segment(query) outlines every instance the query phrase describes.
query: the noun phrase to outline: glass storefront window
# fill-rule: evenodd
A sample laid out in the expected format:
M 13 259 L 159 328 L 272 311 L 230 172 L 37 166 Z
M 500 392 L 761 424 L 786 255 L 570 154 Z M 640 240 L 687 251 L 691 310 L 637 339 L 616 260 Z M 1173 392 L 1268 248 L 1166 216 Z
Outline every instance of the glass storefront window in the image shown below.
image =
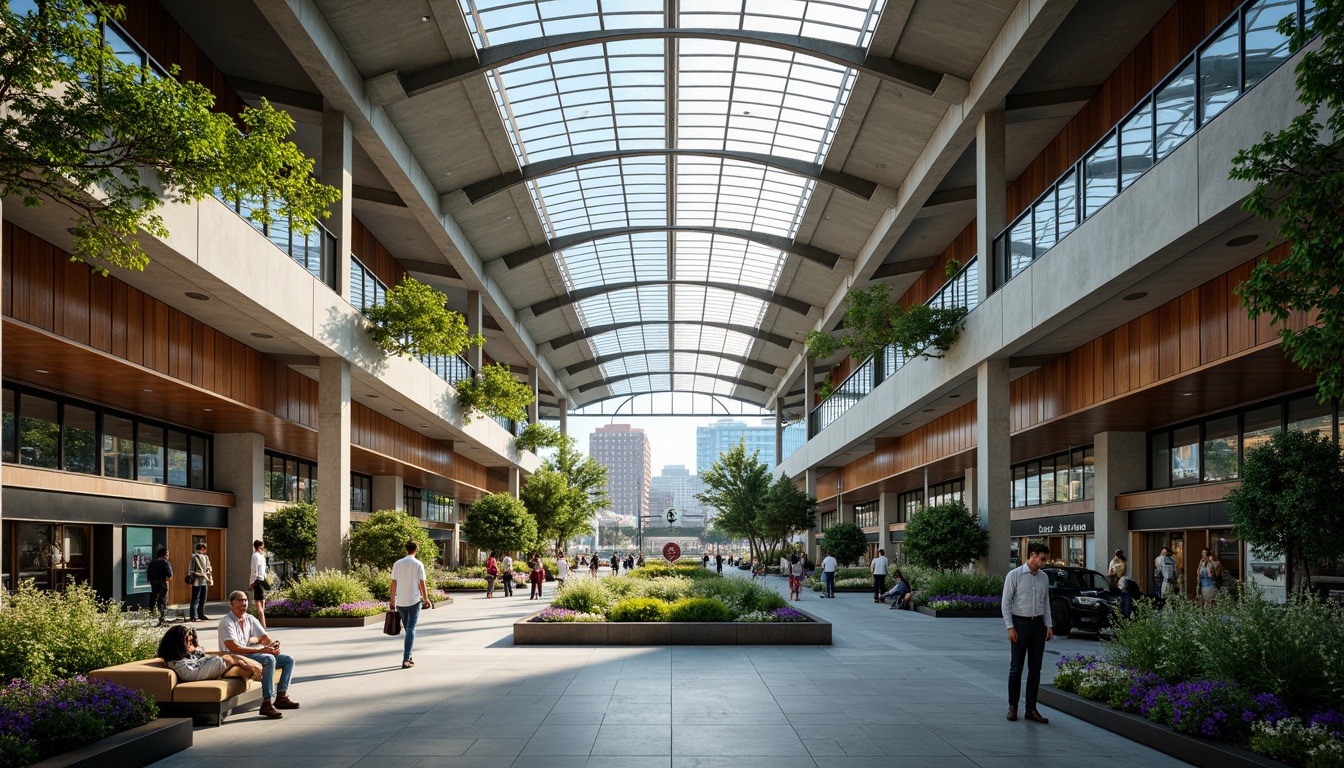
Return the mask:
M 188 436 L 184 433 L 174 430 L 169 430 L 167 434 L 166 466 L 167 472 L 167 484 L 184 487 L 188 485 L 189 447 Z
M 20 464 L 49 468 L 59 468 L 59 433 L 58 406 L 55 400 L 24 394 L 20 402 L 19 451 Z
M 1320 404 L 1316 400 L 1314 393 L 1292 398 L 1288 403 L 1288 429 L 1305 432 L 1321 431 L 1328 437 L 1332 436 L 1333 409 L 1331 403 Z M 26 399 L 23 404 L 26 413 Z
M 15 403 L 16 395 L 14 391 L 9 389 L 3 389 L 3 435 L 0 441 L 2 445 L 4 462 L 14 462 L 16 458 L 16 440 Z
M 64 470 L 88 474 L 96 474 L 99 472 L 96 415 L 92 410 L 66 404 L 63 416 Z
M 147 424 L 141 424 L 138 431 L 137 442 L 137 478 L 142 481 L 147 481 L 162 485 L 165 481 L 165 461 L 164 430 L 160 427 Z
M 1019 465 L 1013 468 L 1013 488 L 1012 505 L 1016 507 L 1026 506 L 1026 465 Z
M 1057 462 L 1055 466 L 1055 478 L 1054 485 L 1055 491 L 1054 502 L 1066 502 L 1070 500 L 1071 494 L 1071 488 L 1069 480 L 1070 468 L 1068 453 L 1057 458 Z
M 1215 482 L 1239 478 L 1239 441 L 1237 415 L 1232 415 L 1210 421 L 1205 424 L 1205 433 L 1203 445 L 1204 469 L 1203 478 L 1204 482 Z
M 1094 448 L 1089 446 L 1083 450 L 1083 494 L 1082 498 L 1087 499 L 1094 498 L 1094 486 L 1095 464 Z
M 1040 498 L 1039 503 L 1052 503 L 1055 498 L 1055 483 L 1054 458 L 1050 457 L 1041 461 L 1039 470 Z
M 1172 431 L 1170 472 L 1172 485 L 1184 485 L 1200 482 L 1200 450 L 1199 425 L 1193 425 Z
M 210 461 L 209 456 L 209 443 L 204 437 L 193 435 L 190 439 L 189 478 L 190 488 L 204 489 L 208 488 L 207 469 Z
M 1273 434 L 1283 430 L 1283 418 L 1280 402 L 1274 404 L 1254 409 L 1245 413 L 1244 420 L 1242 443 L 1242 450 L 1247 452 L 1268 443 Z
M 108 414 L 104 419 L 103 448 L 103 472 L 104 476 L 126 479 L 135 479 L 134 427 L 130 420 Z
M 1152 488 L 1157 489 L 1167 488 L 1171 485 L 1169 432 L 1163 431 L 1150 436 L 1150 444 L 1149 448 L 1151 483 Z

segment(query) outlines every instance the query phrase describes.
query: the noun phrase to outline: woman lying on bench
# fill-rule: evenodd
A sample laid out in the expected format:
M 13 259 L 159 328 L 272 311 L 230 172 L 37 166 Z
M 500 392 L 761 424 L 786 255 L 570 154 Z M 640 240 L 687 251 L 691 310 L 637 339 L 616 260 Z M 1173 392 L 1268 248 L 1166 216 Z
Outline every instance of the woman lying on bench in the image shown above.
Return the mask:
M 185 625 L 177 625 L 170 628 L 161 640 L 156 654 L 164 660 L 166 666 L 175 672 L 181 682 L 191 682 L 218 679 L 231 669 L 238 668 L 242 679 L 259 679 L 262 673 L 261 664 L 240 655 L 226 654 L 217 656 L 207 655 L 200 649 L 195 631 Z

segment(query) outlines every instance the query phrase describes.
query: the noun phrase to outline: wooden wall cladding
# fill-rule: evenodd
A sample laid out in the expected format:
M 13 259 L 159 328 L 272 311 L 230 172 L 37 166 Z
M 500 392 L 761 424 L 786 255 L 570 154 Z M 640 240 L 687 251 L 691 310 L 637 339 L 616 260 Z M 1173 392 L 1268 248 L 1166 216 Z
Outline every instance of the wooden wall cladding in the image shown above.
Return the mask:
M 395 287 L 400 283 L 406 272 L 392 255 L 356 217 L 352 221 L 352 236 L 351 253 L 388 287 Z
M 873 452 L 833 472 L 819 477 L 817 481 L 817 499 L 822 500 L 836 496 L 836 482 L 838 478 L 843 489 L 858 489 L 909 471 L 937 460 L 974 448 L 976 441 L 976 403 L 972 401 L 905 435 L 885 443 L 879 443 Z
M 926 302 L 947 282 L 946 267 L 950 260 L 955 259 L 964 267 L 977 253 L 977 222 L 973 218 L 968 226 L 956 237 L 938 257 L 934 265 L 924 272 L 916 282 L 907 289 L 898 302 L 905 307 Z
M 226 84 L 224 74 L 199 48 L 157 0 L 119 0 L 126 12 L 120 23 L 131 36 L 148 51 L 151 57 L 164 67 L 179 66 L 181 70 L 180 79 L 198 82 L 206 87 L 215 95 L 217 112 L 237 116 L 246 105 L 239 95 Z
M 70 261 L 66 252 L 8 222 L 3 224 L 3 285 L 0 302 L 6 316 L 297 424 L 316 430 L 318 423 L 318 383 L 237 340 L 115 278 L 95 275 L 86 264 Z M 352 443 L 389 457 L 477 487 L 487 487 L 487 468 L 453 452 L 442 444 L 356 403 L 352 415 Z
M 1012 219 L 1029 205 L 1147 93 L 1245 0 L 1179 0 L 1102 84 L 1095 95 L 1007 189 L 1007 217 Z
M 1011 383 L 1011 430 L 1016 433 L 1046 421 L 1075 412 L 1277 340 L 1278 335 L 1265 317 L 1252 322 L 1233 292 L 1236 286 L 1249 277 L 1255 261 L 1247 262 L 1018 379 Z M 1305 313 L 1294 313 L 1287 325 L 1295 330 L 1305 327 L 1310 317 Z M 1284 245 L 1271 252 L 1268 258 L 1280 258 L 1287 252 Z

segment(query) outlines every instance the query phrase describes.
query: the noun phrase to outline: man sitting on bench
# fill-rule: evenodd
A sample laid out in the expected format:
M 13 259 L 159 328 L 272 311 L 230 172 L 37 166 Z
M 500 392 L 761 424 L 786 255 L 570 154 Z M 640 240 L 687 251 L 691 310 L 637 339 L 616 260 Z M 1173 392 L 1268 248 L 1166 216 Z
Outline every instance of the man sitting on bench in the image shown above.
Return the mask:
M 889 597 L 892 601 L 891 609 L 902 609 L 909 610 L 913 608 L 912 597 L 913 591 L 900 570 L 895 570 L 894 574 L 895 582 L 894 586 L 882 595 L 881 601 L 886 602 Z

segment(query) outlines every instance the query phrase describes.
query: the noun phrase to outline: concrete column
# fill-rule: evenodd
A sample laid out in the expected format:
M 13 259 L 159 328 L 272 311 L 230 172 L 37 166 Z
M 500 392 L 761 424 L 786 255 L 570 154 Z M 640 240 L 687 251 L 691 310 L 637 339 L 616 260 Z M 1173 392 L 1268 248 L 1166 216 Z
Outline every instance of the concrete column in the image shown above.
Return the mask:
M 322 133 L 322 162 L 320 171 L 322 183 L 338 188 L 341 193 L 340 199 L 329 208 L 331 215 L 324 224 L 336 237 L 338 241 L 334 262 L 335 290 L 346 300 L 350 300 L 350 260 L 353 241 L 352 233 L 353 213 L 352 207 L 353 193 L 353 159 L 351 122 L 344 112 L 332 108 L 330 104 L 324 102 Z
M 803 417 L 805 425 L 805 436 L 809 441 L 814 435 L 812 421 L 810 414 L 815 406 L 816 389 L 815 378 L 815 360 L 804 352 L 804 398 Z
M 567 400 L 564 398 L 558 398 L 559 424 L 559 428 L 562 435 L 568 435 L 567 418 Z
M 1131 569 L 1135 568 L 1134 553 L 1129 552 L 1129 530 L 1127 513 L 1116 509 L 1115 502 L 1117 494 L 1146 489 L 1147 479 L 1146 437 L 1142 432 L 1104 432 L 1094 436 L 1094 506 L 1095 552 L 1096 562 L 1092 567 L 1103 572 L 1115 549 L 1125 549 Z
M 319 525 L 316 566 L 319 570 L 328 568 L 341 569 L 344 565 L 343 545 L 350 530 L 350 493 L 351 391 L 349 362 L 342 358 L 325 356 L 319 360 L 318 501 Z
M 979 299 L 983 302 L 989 294 L 993 278 L 992 239 L 1006 226 L 1006 140 L 1004 112 L 1002 106 L 985 114 L 977 121 L 976 151 L 977 229 L 977 251 L 979 255 L 978 283 Z
M 391 476 L 375 475 L 372 482 L 372 503 L 374 511 L 389 510 L 404 510 L 404 479 L 398 476 Z
M 216 579 L 221 579 L 226 593 L 235 589 L 246 590 L 254 540 L 263 538 L 263 520 L 265 485 L 264 462 L 264 437 L 255 433 L 220 433 L 213 436 L 214 461 L 213 466 L 214 483 L 217 490 L 234 493 L 236 505 L 228 512 L 228 525 L 225 535 L 225 559 L 215 567 L 223 566 L 223 574 L 216 573 Z
M 449 568 L 456 568 L 461 565 L 460 561 L 459 552 L 461 540 L 461 523 L 454 523 L 452 526 L 452 542 L 447 563 Z
M 968 509 L 974 510 L 978 509 L 978 496 L 976 492 L 977 470 L 975 467 L 969 467 L 965 473 L 963 487 L 964 487 L 963 502 Z
M 537 367 L 531 366 L 529 373 L 529 385 L 534 397 L 533 401 L 528 408 L 528 419 L 529 423 L 537 423 L 540 421 L 539 412 L 539 396 L 540 392 L 539 381 L 539 373 Z
M 977 368 L 977 406 L 976 501 L 981 522 L 989 530 L 989 553 L 979 565 L 980 571 L 1006 573 L 1009 569 L 1011 478 L 1010 400 L 1009 395 L 1009 362 L 1007 357 L 984 361 Z
M 784 401 L 783 398 L 776 398 L 775 403 L 775 465 L 778 466 L 783 460 Z
M 879 548 L 886 549 L 889 557 L 893 555 L 889 541 L 888 525 L 896 522 L 898 515 L 898 494 L 894 492 L 884 492 L 879 494 L 878 505 Z
M 467 296 L 467 305 L 466 318 L 469 334 L 483 334 L 483 305 L 481 296 L 479 291 L 469 290 Z M 479 374 L 484 363 L 483 347 L 472 346 L 467 350 L 467 361 L 475 373 Z
M 519 467 L 515 466 L 510 466 L 508 470 L 509 488 L 509 494 L 518 499 L 521 489 L 521 471 Z
M 4 541 L 3 532 L 4 528 L 3 521 L 4 521 L 2 504 L 0 506 L 0 547 L 5 547 L 9 545 Z M 0 249 L 3 249 L 3 201 L 0 199 Z M 3 274 L 3 270 L 0 270 L 0 285 L 3 285 L 8 279 L 7 275 Z M 3 489 L 3 470 L 0 468 L 0 489 Z M 0 323 L 1 328 L 4 323 Z M 0 345 L 1 350 L 3 345 Z M 118 561 L 117 565 L 121 564 Z

